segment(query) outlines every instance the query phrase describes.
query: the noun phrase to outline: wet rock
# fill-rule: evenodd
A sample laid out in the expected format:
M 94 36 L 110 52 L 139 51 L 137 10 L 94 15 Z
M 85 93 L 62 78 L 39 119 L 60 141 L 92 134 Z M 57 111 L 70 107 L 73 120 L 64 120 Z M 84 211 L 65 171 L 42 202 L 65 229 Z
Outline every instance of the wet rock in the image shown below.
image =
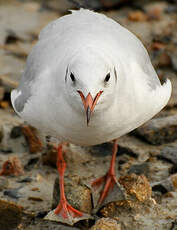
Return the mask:
M 91 193 L 90 189 L 81 183 L 79 177 L 76 176 L 75 178 L 74 176 L 70 178 L 65 178 L 65 192 L 68 202 L 75 208 L 85 213 L 89 213 L 90 215 L 92 208 Z M 60 179 L 56 178 L 54 186 L 53 194 L 53 198 L 52 209 L 56 208 L 57 204 L 58 206 L 60 196 L 59 185 L 59 180 Z
M 158 158 L 163 159 L 164 159 L 171 162 L 175 164 L 177 164 L 177 147 L 170 146 L 166 146 L 168 147 L 163 148 L 159 155 L 158 154 Z
M 1 191 L 8 188 L 9 182 L 7 178 L 6 177 L 2 177 L 1 175 L 0 180 L 0 191 Z
M 117 223 L 117 221 L 110 218 L 102 218 L 98 220 L 97 221 L 94 226 L 91 227 L 90 230 L 121 230 L 121 225 Z
M 156 191 L 162 193 L 160 194 L 164 194 L 171 191 L 175 191 L 175 190 L 177 187 L 177 174 L 174 174 L 172 175 L 166 179 L 162 181 L 155 183 L 151 184 L 152 188 L 152 190 L 156 192 Z
M 130 200 L 133 199 L 137 200 L 138 201 L 143 202 L 149 200 L 150 200 L 152 194 L 152 190 L 150 185 L 147 179 L 144 175 L 138 176 L 136 174 L 132 174 L 127 176 L 122 176 L 119 178 L 119 182 L 125 189 L 128 195 L 130 195 Z
M 137 175 L 146 175 L 144 176 L 148 177 L 150 169 L 149 167 L 149 163 L 147 162 L 143 162 L 145 163 L 132 165 L 128 171 L 129 174 L 132 174 L 133 173 Z
M 177 115 L 172 115 L 174 116 L 168 116 L 166 117 L 153 119 L 137 129 L 133 132 L 135 135 L 141 138 L 151 144 L 156 145 L 171 142 L 177 139 Z
M 5 176 L 12 175 L 17 176 L 22 175 L 24 174 L 24 170 L 20 160 L 16 157 L 9 157 L 9 159 L 3 163 L 3 164 L 2 168 L 0 172 L 0 176 L 4 175 Z
M 36 133 L 36 129 L 30 126 L 24 125 L 22 127 L 22 131 L 28 143 L 30 152 L 32 153 L 36 153 L 42 151 L 42 149 L 43 147 L 41 142 L 39 138 Z

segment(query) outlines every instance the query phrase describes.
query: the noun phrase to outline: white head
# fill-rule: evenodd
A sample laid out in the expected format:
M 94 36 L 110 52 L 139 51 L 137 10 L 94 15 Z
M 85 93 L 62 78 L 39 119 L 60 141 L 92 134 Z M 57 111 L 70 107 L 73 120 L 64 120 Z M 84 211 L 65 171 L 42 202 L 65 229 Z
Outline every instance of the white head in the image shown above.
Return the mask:
M 117 81 L 117 76 L 115 68 L 113 64 L 109 58 L 105 57 L 103 53 L 96 51 L 89 47 L 85 48 L 74 54 L 71 59 L 68 66 L 66 72 L 65 81 L 68 103 L 78 112 L 82 112 L 85 108 L 87 125 L 88 125 L 92 114 L 96 114 L 100 112 L 102 113 L 110 107 L 114 101 L 114 95 L 115 88 Z

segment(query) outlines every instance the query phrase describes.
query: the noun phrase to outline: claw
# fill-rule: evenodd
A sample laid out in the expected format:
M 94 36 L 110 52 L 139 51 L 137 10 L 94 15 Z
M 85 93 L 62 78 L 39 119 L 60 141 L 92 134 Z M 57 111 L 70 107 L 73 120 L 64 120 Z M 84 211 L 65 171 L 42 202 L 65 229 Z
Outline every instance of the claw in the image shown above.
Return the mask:
M 101 207 L 110 202 L 121 200 L 125 199 L 124 189 L 122 187 L 119 183 L 116 178 L 115 169 L 115 162 L 117 150 L 117 145 L 116 140 L 114 141 L 113 152 L 111 162 L 109 170 L 106 175 L 103 176 L 91 182 L 91 188 L 93 191 L 93 198 L 94 208 L 95 206 L 94 212 L 95 212 Z
M 71 226 L 75 224 L 77 222 L 81 220 L 88 219 L 92 218 L 91 217 L 89 214 L 83 213 L 75 209 L 70 205 L 68 203 L 61 204 L 59 204 L 56 209 L 51 211 L 46 215 L 44 219 L 52 221 L 60 222 L 61 223 L 65 223 Z

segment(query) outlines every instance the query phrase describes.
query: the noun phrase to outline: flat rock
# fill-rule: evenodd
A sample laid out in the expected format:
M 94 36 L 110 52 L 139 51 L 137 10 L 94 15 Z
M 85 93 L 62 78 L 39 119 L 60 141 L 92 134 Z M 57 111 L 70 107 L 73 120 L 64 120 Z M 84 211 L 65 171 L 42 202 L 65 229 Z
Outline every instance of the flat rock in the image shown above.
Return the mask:
M 177 139 L 177 115 L 172 115 L 174 116 L 170 116 L 159 118 L 153 119 L 142 126 L 138 128 L 134 131 L 134 134 L 151 144 L 155 145 L 159 145 L 165 143 L 171 142 Z
M 163 148 L 159 155 L 158 154 L 158 158 L 163 159 L 164 159 L 171 162 L 175 164 L 177 164 L 177 147 L 173 146 L 168 146 L 164 148 Z

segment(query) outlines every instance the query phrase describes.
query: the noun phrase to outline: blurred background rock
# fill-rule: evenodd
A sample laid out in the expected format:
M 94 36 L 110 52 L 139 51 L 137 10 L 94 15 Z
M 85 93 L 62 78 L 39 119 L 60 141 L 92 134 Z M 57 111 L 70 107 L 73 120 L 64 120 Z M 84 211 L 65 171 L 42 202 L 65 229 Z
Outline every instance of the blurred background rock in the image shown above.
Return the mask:
M 177 125 L 177 0 L 171 0 L 87 0 L 38 0 L 34 1 L 26 0 L 0 0 L 0 226 L 1 230 L 23 229 L 27 230 L 50 229 L 97 229 L 97 226 L 107 229 L 111 225 L 111 229 L 134 230 L 160 229 L 169 230 L 177 229 Z M 80 223 L 72 228 L 48 221 L 42 219 L 52 206 L 52 201 L 57 197 L 53 197 L 57 193 L 54 184 L 57 173 L 55 166 L 56 156 L 55 144 L 50 140 L 46 146 L 42 144 L 33 128 L 23 124 L 22 120 L 14 113 L 10 101 L 10 91 L 17 86 L 25 65 L 26 59 L 33 46 L 37 41 L 40 30 L 51 21 L 68 13 L 68 9 L 78 9 L 79 7 L 88 8 L 103 13 L 117 21 L 131 31 L 143 42 L 149 53 L 153 64 L 162 83 L 167 77 L 171 80 L 173 88 L 172 96 L 166 108 L 153 119 L 130 134 L 120 138 L 117 161 L 118 173 L 124 186 L 126 175 L 133 187 L 128 189 L 136 188 L 135 196 L 139 197 L 140 193 L 138 183 L 143 180 L 145 185 L 144 191 L 149 197 L 156 199 L 156 204 L 152 204 L 152 199 L 148 199 L 143 203 L 136 200 L 129 203 L 112 203 L 99 211 L 98 215 L 94 220 Z M 65 177 L 66 185 L 71 202 L 75 203 L 74 197 L 78 197 L 77 191 L 81 190 L 86 191 L 83 198 L 85 207 L 91 207 L 90 191 L 84 183 L 98 176 L 102 175 L 108 165 L 111 152 L 111 144 L 107 143 L 99 146 L 84 148 L 68 144 L 66 158 L 68 165 Z M 96 225 L 92 226 L 99 217 L 107 217 L 97 221 Z M 152 197 L 148 184 L 150 183 L 152 190 Z M 77 203 L 78 206 L 84 205 Z M 141 176 L 145 175 L 147 179 Z

